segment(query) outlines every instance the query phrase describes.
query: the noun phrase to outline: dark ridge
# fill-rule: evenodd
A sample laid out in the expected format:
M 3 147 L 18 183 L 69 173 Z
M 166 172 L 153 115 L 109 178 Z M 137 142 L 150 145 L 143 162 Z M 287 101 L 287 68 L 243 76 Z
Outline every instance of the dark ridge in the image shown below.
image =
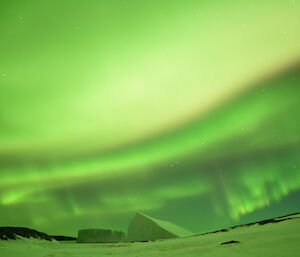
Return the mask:
M 259 225 L 264 225 L 270 223 L 277 223 L 288 220 L 295 219 L 296 219 L 296 217 L 294 218 L 283 218 L 278 220 L 274 219 L 271 219 L 258 222 Z
M 271 223 L 277 223 L 289 220 L 296 219 L 300 218 L 300 217 L 289 217 L 291 216 L 300 214 L 300 212 L 295 212 L 297 213 L 287 214 L 289 215 L 280 216 L 276 218 L 274 218 L 258 221 L 245 224 L 238 225 L 227 228 L 205 233 L 199 234 L 194 235 L 194 236 L 212 234 L 222 232 L 227 232 L 233 229 L 241 227 L 246 227 L 254 225 L 263 225 Z
M 233 240 L 225 242 L 224 242 L 219 245 L 233 244 L 236 243 L 241 243 L 238 241 Z
M 295 219 L 299 218 L 299 217 L 288 217 L 290 216 L 291 216 L 295 215 L 300 214 L 299 212 L 297 213 L 290 214 L 288 215 L 280 216 L 276 218 L 274 218 L 258 221 L 250 223 L 239 225 L 234 226 L 229 228 L 230 229 L 234 229 L 239 227 L 248 226 L 256 225 L 256 224 L 260 225 L 264 225 L 270 223 L 278 223 L 283 221 Z
M 227 232 L 230 230 L 226 229 L 223 229 L 219 230 L 211 232 L 206 233 L 204 234 L 216 233 L 223 232 Z
M 0 227 L 0 240 L 7 240 L 11 239 L 15 240 L 20 238 L 18 237 L 29 238 L 34 238 L 41 239 L 45 240 L 52 241 L 52 237 L 46 234 L 32 229 L 21 227 Z
M 71 241 L 76 240 L 78 239 L 74 237 L 64 236 L 51 235 L 50 237 L 58 241 Z

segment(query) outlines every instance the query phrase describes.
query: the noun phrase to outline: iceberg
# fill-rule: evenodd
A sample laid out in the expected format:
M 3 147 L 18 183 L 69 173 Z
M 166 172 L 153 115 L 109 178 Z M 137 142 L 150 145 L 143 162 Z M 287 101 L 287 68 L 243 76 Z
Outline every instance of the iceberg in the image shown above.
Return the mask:
M 78 243 L 107 243 L 120 242 L 123 240 L 124 236 L 124 232 L 119 231 L 115 231 L 104 229 L 83 229 L 78 231 L 78 235 L 77 240 Z
M 128 227 L 128 232 L 127 241 L 152 241 L 160 239 L 178 238 L 192 236 L 193 233 L 185 229 L 170 222 L 153 218 L 142 213 L 136 213 L 135 217 L 131 221 Z

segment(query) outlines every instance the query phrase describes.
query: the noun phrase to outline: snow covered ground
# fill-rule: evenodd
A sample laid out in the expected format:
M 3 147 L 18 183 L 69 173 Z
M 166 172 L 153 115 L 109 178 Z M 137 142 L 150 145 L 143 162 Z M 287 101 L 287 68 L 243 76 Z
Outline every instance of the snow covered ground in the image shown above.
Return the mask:
M 193 257 L 197 256 L 210 257 L 274 257 L 296 257 L 300 256 L 300 214 L 287 217 L 291 219 L 276 223 L 270 223 L 263 225 L 242 226 L 225 232 L 220 232 L 180 239 L 170 239 L 161 241 L 138 243 L 90 244 L 81 244 L 66 242 L 51 242 L 34 239 L 2 241 L 0 243 L 0 257 L 97 257 L 109 256 L 124 257 L 157 257 L 174 257 L 178 256 L 183 257 Z M 239 243 L 234 243 L 221 245 L 221 243 L 232 241 L 239 241 Z

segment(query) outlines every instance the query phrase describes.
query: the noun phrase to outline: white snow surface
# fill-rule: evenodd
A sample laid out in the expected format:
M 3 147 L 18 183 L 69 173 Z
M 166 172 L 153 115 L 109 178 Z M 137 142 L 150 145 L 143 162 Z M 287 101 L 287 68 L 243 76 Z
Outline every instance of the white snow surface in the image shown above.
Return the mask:
M 52 242 L 33 239 L 2 241 L 0 243 L 0 257 L 94 257 L 98 256 L 135 257 L 197 257 L 262 257 L 300 257 L 300 214 L 289 216 L 294 219 L 287 220 L 277 223 L 270 223 L 263 225 L 244 226 L 229 230 L 228 232 L 220 232 L 186 238 L 178 238 L 152 242 L 120 243 L 108 243 L 104 244 L 96 243 L 79 244 L 67 242 Z M 232 240 L 239 241 L 240 243 L 221 245 L 219 244 Z

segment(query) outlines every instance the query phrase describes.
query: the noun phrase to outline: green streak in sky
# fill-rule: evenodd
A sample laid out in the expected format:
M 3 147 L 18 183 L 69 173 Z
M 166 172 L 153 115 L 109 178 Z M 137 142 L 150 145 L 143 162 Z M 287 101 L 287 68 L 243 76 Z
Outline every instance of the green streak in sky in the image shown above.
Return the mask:
M 267 147 L 281 146 L 283 144 L 297 143 L 299 139 L 298 133 L 299 125 L 296 116 L 290 115 L 293 120 L 293 126 L 287 126 L 278 120 L 279 124 L 273 122 L 272 127 L 277 129 L 267 139 L 262 131 L 269 127 L 268 121 L 275 119 L 280 115 L 285 116 L 287 112 L 298 108 L 298 87 L 299 75 L 292 74 L 292 76 L 271 84 L 262 86 L 243 95 L 238 99 L 216 110 L 200 120 L 178 130 L 147 141 L 99 156 L 79 159 L 77 162 L 71 161 L 59 162 L 55 164 L 48 163 L 39 167 L 24 167 L 20 174 L 20 168 L 8 169 L 2 174 L 1 186 L 22 184 L 47 183 L 54 181 L 65 181 L 61 184 L 53 184 L 53 187 L 65 186 L 65 183 L 75 183 L 91 176 L 112 176 L 119 172 L 124 173 L 136 172 L 136 167 L 148 165 L 198 151 L 204 161 L 211 158 L 217 158 L 231 154 L 237 150 L 238 152 L 258 150 Z M 240 140 L 238 149 L 235 145 L 233 149 L 229 152 L 226 144 L 226 149 L 222 149 L 225 140 L 230 142 L 236 138 Z M 284 135 L 278 135 L 281 130 L 287 130 Z M 285 87 L 285 95 L 281 91 L 281 87 Z M 259 139 L 259 135 L 263 135 L 263 141 Z M 243 140 L 247 142 L 243 146 Z M 272 137 L 277 137 L 274 141 Z
M 0 63 L 0 219 L 7 225 L 28 226 L 71 234 L 79 228 L 101 226 L 114 228 L 123 227 L 132 212 L 146 211 L 163 216 L 172 208 L 175 222 L 186 209 L 192 217 L 185 223 L 192 229 L 206 209 L 215 217 L 216 227 L 236 222 L 259 211 L 266 213 L 278 204 L 281 211 L 292 207 L 293 199 L 285 205 L 283 201 L 300 191 L 300 121 L 299 114 L 300 76 L 299 67 L 293 65 L 300 57 L 300 1 L 216 1 L 180 0 L 150 1 L 127 0 L 79 1 L 11 1 L 1 1 L 0 8 L 1 49 Z M 209 229 L 213 227 L 212 220 L 210 225 L 200 224 L 195 229 Z M 14 216 L 23 210 L 23 217 Z
M 297 98 L 299 92 L 298 83 L 300 77 L 298 73 L 292 73 L 272 82 L 264 83 L 225 105 L 196 122 L 166 135 L 102 156 L 90 158 L 83 158 L 76 163 L 66 161 L 55 166 L 50 163 L 43 165 L 39 168 L 29 170 L 23 169 L 21 175 L 19 170 L 8 170 L 7 177 L 2 176 L 2 186 L 8 186 L 8 190 L 3 192 L 1 201 L 4 205 L 30 201 L 30 195 L 33 195 L 32 201 L 37 201 L 40 197 L 38 191 L 52 190 L 74 184 L 78 184 L 96 178 L 113 177 L 119 172 L 124 176 L 133 172 L 138 173 L 140 167 L 152 165 L 164 161 L 177 164 L 174 160 L 183 156 L 196 154 L 199 161 L 203 164 L 215 159 L 219 160 L 231 158 L 235 156 L 271 151 L 288 147 L 292 147 L 299 142 L 299 119 L 295 111 L 299 109 L 299 102 Z M 245 214 L 268 205 L 272 202 L 280 200 L 289 193 L 299 189 L 300 183 L 298 169 L 299 165 L 299 147 L 279 161 L 273 159 L 260 162 L 258 156 L 255 163 L 242 163 L 235 168 L 239 171 L 235 176 L 235 180 L 225 187 L 228 215 L 235 219 Z M 183 190 L 178 187 L 169 188 L 166 184 L 156 191 L 152 188 L 149 193 L 143 192 L 142 196 L 130 198 L 117 196 L 107 196 L 100 200 L 106 212 L 120 212 L 157 209 L 168 199 L 176 199 L 206 192 L 200 182 L 195 182 L 195 186 L 180 184 Z M 82 210 L 78 207 L 74 207 L 76 215 L 92 211 L 90 210 Z M 203 181 L 209 171 L 199 170 Z M 210 189 L 215 188 L 214 182 L 205 182 Z M 285 175 L 279 166 L 286 165 L 284 171 L 290 175 Z M 286 93 L 282 94 L 281 88 L 285 89 Z M 18 189 L 9 189 L 18 185 Z M 286 120 L 289 116 L 293 120 Z M 287 122 L 294 125 L 287 126 Z M 118 206 L 123 208 L 118 210 Z

